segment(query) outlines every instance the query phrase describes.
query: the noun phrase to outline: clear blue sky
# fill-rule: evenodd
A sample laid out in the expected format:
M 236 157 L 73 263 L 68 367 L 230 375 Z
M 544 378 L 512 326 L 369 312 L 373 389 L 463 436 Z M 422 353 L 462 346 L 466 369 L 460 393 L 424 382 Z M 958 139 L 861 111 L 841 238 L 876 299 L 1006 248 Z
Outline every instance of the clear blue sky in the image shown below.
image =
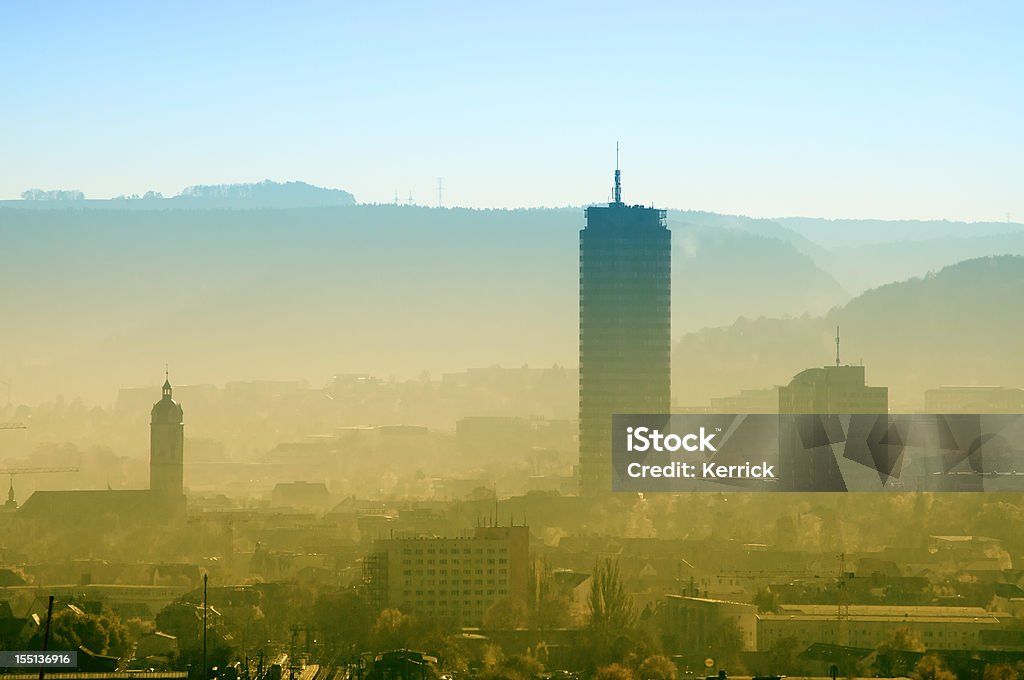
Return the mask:
M 418 203 L 435 203 L 437 176 L 444 176 L 446 204 L 478 207 L 579 205 L 608 198 L 616 139 L 621 140 L 626 200 L 665 206 L 764 216 L 935 218 L 1024 221 L 1024 2 L 605 3 L 440 1 L 436 2 L 211 3 L 69 2 L 2 3 L 0 11 L 0 198 L 16 198 L 25 188 L 77 188 L 96 198 L 154 189 L 171 196 L 190 184 L 295 179 L 351 190 L 361 202 L 377 202 L 412 193 Z

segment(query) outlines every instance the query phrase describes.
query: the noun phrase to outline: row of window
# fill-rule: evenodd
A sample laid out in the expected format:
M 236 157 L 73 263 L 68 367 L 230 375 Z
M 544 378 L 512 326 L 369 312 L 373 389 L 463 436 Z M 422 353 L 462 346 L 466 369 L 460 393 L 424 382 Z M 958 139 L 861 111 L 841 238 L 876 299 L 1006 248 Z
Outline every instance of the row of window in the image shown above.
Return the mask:
M 443 547 L 439 548 L 407 548 L 402 549 L 402 555 L 421 554 L 450 554 L 454 555 L 459 554 L 467 555 L 472 554 L 474 550 L 468 547 L 460 549 L 458 548 L 447 548 Z M 502 554 L 507 553 L 507 547 L 503 546 L 496 547 L 490 547 L 486 548 L 486 553 L 491 554 L 496 552 Z M 485 550 L 482 548 L 476 548 L 475 554 L 484 554 Z
M 507 564 L 507 558 L 478 558 L 469 560 L 462 560 L 461 564 L 469 565 L 470 564 Z M 436 560 L 432 558 L 425 561 L 421 558 L 416 560 L 408 559 L 403 559 L 401 564 L 406 565 L 416 564 L 419 565 L 425 564 L 430 565 L 438 564 L 439 565 L 446 565 L 450 562 L 446 559 L 440 559 Z M 451 563 L 454 565 L 459 565 L 461 560 L 452 558 Z
M 488 595 L 490 596 L 499 595 L 507 595 L 506 589 L 491 589 L 485 590 L 477 589 L 474 593 L 478 596 Z M 460 590 L 447 590 L 441 589 L 436 592 L 437 596 L 451 596 L 456 597 L 460 595 Z M 415 596 L 420 597 L 426 596 L 431 597 L 435 596 L 434 590 L 415 590 Z M 473 590 L 461 590 L 461 596 L 468 596 L 474 594 Z M 412 597 L 414 591 L 406 590 L 402 594 L 407 597 Z M 427 603 L 433 603 L 432 599 Z
M 433 580 L 435 579 L 420 579 L 416 584 L 413 579 L 406 579 L 403 584 L 404 586 L 421 585 L 435 585 L 448 585 L 449 581 L 446 579 Z M 462 585 L 484 585 L 485 579 L 465 579 L 461 581 Z M 486 579 L 486 585 L 499 585 L 507 583 L 507 579 L 492 579 Z M 460 582 L 458 579 L 453 579 L 449 582 L 453 585 L 458 585 Z

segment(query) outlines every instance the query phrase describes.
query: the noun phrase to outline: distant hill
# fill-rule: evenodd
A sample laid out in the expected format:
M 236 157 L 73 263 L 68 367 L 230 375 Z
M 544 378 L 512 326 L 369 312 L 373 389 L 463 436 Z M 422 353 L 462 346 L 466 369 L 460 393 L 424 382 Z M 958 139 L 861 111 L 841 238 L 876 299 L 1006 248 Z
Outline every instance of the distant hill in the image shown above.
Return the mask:
M 869 384 L 889 387 L 893 408 L 920 408 L 925 389 L 943 384 L 996 384 L 1024 387 L 1024 356 L 1019 352 L 1020 338 L 1024 336 L 1024 317 L 1018 312 L 1024 296 L 1024 256 L 981 257 L 946 267 L 934 274 L 872 289 L 823 316 L 808 316 L 797 319 L 740 319 L 732 325 L 685 334 L 675 346 L 673 354 L 673 400 L 679 404 L 706 404 L 711 397 L 726 396 L 748 389 L 787 383 L 801 369 L 830 363 L 834 354 L 835 325 L 841 325 L 843 361 L 850 363 L 864 362 Z
M 268 180 L 256 183 L 189 186 L 175 197 L 165 197 L 158 192 L 150 191 L 142 195 L 120 196 L 110 199 L 87 199 L 81 191 L 31 189 L 22 193 L 22 201 L 0 201 L 0 206 L 45 210 L 74 208 L 85 209 L 157 210 L 176 209 L 220 209 L 297 208 L 343 206 L 354 205 L 356 201 L 352 194 L 344 190 L 320 187 L 297 181 L 280 183 Z
M 118 386 L 138 384 L 169 361 L 184 381 L 221 382 L 231 379 L 306 378 L 317 385 L 335 372 L 368 372 L 383 376 L 415 376 L 424 368 L 435 373 L 489 365 L 576 365 L 578 350 L 579 231 L 585 224 L 583 209 L 481 210 L 362 205 L 331 207 L 239 210 L 175 209 L 181 199 L 164 199 L 160 210 L 89 209 L 49 210 L 0 207 L 0 282 L 18 295 L 0 296 L 0 318 L 11 320 L 0 335 L 0 378 L 11 379 L 22 398 L 84 395 L 89 400 L 112 398 Z M 673 335 L 731 322 L 741 315 L 821 313 L 846 299 L 838 284 L 785 241 L 737 229 L 684 223 L 673 216 Z
M 276 208 L 316 207 L 355 205 L 355 199 L 352 194 L 344 190 L 318 187 L 299 181 L 279 183 L 266 180 L 260 183 L 244 184 L 198 185 L 188 187 L 171 200 L 177 204 L 206 207 L 243 207 Z
M 669 215 L 693 224 L 728 227 L 785 241 L 810 258 L 818 268 L 827 273 L 849 294 L 854 295 L 884 284 L 917 276 L 971 258 L 1003 254 L 1024 255 L 1024 224 L 1009 222 L 983 222 L 971 223 L 941 220 L 929 221 L 899 220 L 830 220 L 818 218 L 785 218 L 763 219 L 690 211 L 671 211 Z
M 1024 231 L 1011 231 L 1004 233 L 936 237 L 922 240 L 893 242 L 836 248 L 814 259 L 817 264 L 837 278 L 849 291 L 860 292 L 890 282 L 917 276 L 963 260 L 992 255 L 1024 255 Z
M 888 220 L 866 219 L 829 219 L 801 217 L 772 218 L 772 221 L 807 238 L 820 246 L 828 249 L 898 242 L 923 241 L 939 238 L 958 237 L 972 237 L 1024 231 L 1024 224 L 1007 221 L 975 222 L 969 223 L 946 220 Z
M 798 251 L 792 244 L 773 236 L 760 235 L 742 229 L 722 226 L 709 219 L 700 220 L 698 224 L 689 223 L 690 216 L 670 214 L 669 219 L 673 240 L 672 285 L 673 330 L 676 335 L 707 327 L 729 324 L 741 316 L 797 316 L 808 313 L 821 315 L 850 298 L 834 278 L 817 266 L 810 257 Z
M 800 252 L 810 257 L 817 262 L 819 258 L 827 254 L 828 250 L 797 231 L 775 220 L 734 215 L 728 215 L 699 211 L 670 210 L 669 219 L 699 226 L 712 227 L 724 227 L 780 240 L 791 244 Z

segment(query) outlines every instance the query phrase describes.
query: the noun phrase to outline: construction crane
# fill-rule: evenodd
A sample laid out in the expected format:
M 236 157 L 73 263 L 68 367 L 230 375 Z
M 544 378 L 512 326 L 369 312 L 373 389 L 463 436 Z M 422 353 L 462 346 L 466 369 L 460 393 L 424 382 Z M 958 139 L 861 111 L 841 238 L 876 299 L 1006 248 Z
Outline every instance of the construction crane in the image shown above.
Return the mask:
M 18 468 L 0 469 L 0 474 L 5 474 L 10 476 L 10 484 L 7 501 L 4 505 L 5 508 L 13 509 L 17 507 L 13 482 L 14 476 L 21 474 L 41 474 L 71 472 L 78 472 L 80 468 L 74 467 L 26 467 L 22 468 Z

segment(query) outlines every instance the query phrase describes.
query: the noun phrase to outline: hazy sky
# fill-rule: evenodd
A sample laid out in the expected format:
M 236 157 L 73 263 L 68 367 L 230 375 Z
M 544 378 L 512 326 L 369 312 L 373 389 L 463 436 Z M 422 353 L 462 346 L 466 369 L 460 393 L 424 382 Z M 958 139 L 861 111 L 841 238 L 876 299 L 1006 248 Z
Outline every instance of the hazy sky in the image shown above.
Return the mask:
M 26 188 L 79 188 L 94 198 L 156 190 L 173 195 L 189 184 L 295 179 L 351 190 L 361 202 L 391 201 L 394 194 L 436 204 L 438 176 L 444 176 L 444 204 L 479 207 L 576 205 L 608 198 L 616 139 L 620 140 L 627 201 L 759 216 L 803 215 L 853 217 L 1024 220 L 1024 2 L 921 2 L 693 3 L 441 2 L 208 3 L 70 2 L 2 3 L 0 11 L 0 198 L 15 198 Z

